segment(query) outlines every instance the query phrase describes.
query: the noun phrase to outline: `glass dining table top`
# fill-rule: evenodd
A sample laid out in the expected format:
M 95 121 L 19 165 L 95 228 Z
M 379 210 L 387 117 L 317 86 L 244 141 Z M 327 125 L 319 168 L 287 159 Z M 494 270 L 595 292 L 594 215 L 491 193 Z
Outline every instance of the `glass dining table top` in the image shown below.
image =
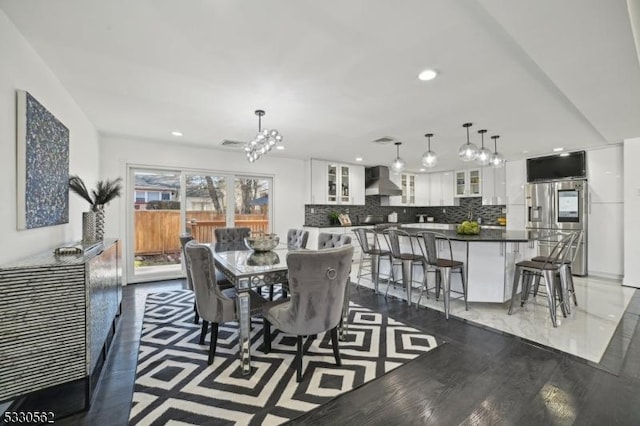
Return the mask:
M 279 245 L 276 249 L 266 252 L 255 252 L 251 250 L 226 251 L 220 252 L 213 252 L 214 259 L 224 268 L 237 277 L 247 276 L 287 270 L 286 256 L 291 250 L 285 245 Z

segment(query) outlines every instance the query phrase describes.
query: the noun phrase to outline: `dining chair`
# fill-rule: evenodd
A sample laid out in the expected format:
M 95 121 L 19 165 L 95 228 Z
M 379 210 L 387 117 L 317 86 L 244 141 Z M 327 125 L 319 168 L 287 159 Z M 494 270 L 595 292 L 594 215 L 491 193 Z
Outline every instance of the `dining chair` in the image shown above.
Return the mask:
M 267 302 L 263 307 L 264 327 L 264 352 L 269 353 L 271 349 L 271 325 L 284 333 L 295 335 L 297 339 L 297 354 L 295 360 L 297 382 L 301 382 L 303 375 L 303 336 L 311 336 L 330 330 L 333 352 L 336 365 L 341 366 L 338 338 L 338 327 L 341 320 L 345 288 L 349 275 L 354 249 L 350 244 L 341 247 L 318 250 L 299 251 L 289 252 L 287 259 L 291 299 Z
M 416 247 L 417 244 L 412 236 L 405 231 L 397 229 L 386 229 L 383 233 L 391 252 L 392 261 L 391 270 L 397 265 L 401 266 L 402 285 L 405 288 L 407 303 L 411 307 L 412 299 L 412 290 L 414 282 L 419 283 L 423 288 L 427 275 L 428 268 L 426 260 Z M 413 270 L 416 265 L 423 269 L 423 281 L 417 281 L 413 280 Z M 388 284 L 385 296 L 388 294 L 389 286 Z
M 347 244 L 351 244 L 351 237 L 345 234 L 327 233 L 320 233 L 318 237 L 318 250 L 343 246 Z
M 451 241 L 446 235 L 430 231 L 422 231 L 417 234 L 422 242 L 421 248 L 425 259 L 428 266 L 432 267 L 436 272 L 436 283 L 435 288 L 436 300 L 438 300 L 440 291 L 443 283 L 444 283 L 443 295 L 445 312 L 445 318 L 449 320 L 451 292 L 460 293 L 465 303 L 465 310 L 468 310 L 467 293 L 467 286 L 464 262 L 460 261 L 454 259 Z M 451 272 L 456 272 L 460 273 L 462 290 L 460 291 L 452 290 L 451 281 Z M 440 253 L 438 252 L 437 239 L 439 239 L 444 246 L 445 257 L 439 257 Z M 423 290 L 418 301 L 418 305 L 425 290 L 428 296 L 428 282 L 425 272 L 425 277 Z
M 191 273 L 197 311 L 203 321 L 199 343 L 203 346 L 208 328 L 211 322 L 211 334 L 208 361 L 209 366 L 213 363 L 216 349 L 219 324 L 238 320 L 236 309 L 236 288 L 221 289 L 217 284 L 215 276 L 215 266 L 211 250 L 208 245 L 200 244 L 194 241 L 188 241 L 185 246 L 185 251 Z M 253 291 L 249 289 L 250 303 L 250 314 L 261 313 L 265 300 Z
M 238 227 L 236 228 L 218 228 L 214 229 L 214 233 L 216 241 L 214 245 L 214 250 L 218 252 L 225 251 L 248 250 L 244 242 L 244 238 L 250 237 L 251 231 L 249 227 Z
M 287 246 L 291 249 L 305 249 L 307 244 L 309 233 L 307 230 L 297 229 L 289 229 L 287 235 Z
M 379 234 L 375 231 L 371 229 L 361 228 L 357 228 L 354 232 L 361 248 L 361 252 L 356 280 L 356 288 L 359 287 L 360 280 L 363 275 L 370 275 L 374 286 L 375 292 L 378 293 L 380 274 L 380 262 L 383 258 L 388 260 L 391 266 L 392 262 L 391 251 L 382 249 L 379 242 Z M 387 282 L 393 280 L 393 268 L 390 268 L 390 272 L 387 275 Z
M 569 270 L 566 260 L 572 243 L 575 237 L 574 233 L 558 233 L 550 237 L 557 240 L 550 253 L 544 261 L 527 260 L 516 263 L 511 301 L 509 307 L 508 313 L 510 316 L 513 312 L 513 307 L 521 279 L 522 279 L 521 298 L 521 307 L 527 302 L 529 293 L 531 289 L 532 278 L 542 277 L 545 281 L 546 293 L 549 311 L 553 327 L 557 327 L 557 305 L 556 300 L 559 300 L 563 315 L 566 316 L 567 312 L 567 271 Z

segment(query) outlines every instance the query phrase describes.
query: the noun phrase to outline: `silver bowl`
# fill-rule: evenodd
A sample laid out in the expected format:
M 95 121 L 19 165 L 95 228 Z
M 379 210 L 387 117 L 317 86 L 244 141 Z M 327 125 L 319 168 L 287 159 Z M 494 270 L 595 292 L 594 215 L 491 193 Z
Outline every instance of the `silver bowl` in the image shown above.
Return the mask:
M 247 259 L 247 264 L 250 266 L 269 266 L 277 264 L 280 262 L 280 258 L 276 252 L 271 251 L 269 252 L 257 252 L 251 253 Z
M 267 252 L 272 250 L 278 246 L 279 242 L 279 237 L 275 234 L 266 234 L 260 236 L 254 237 L 250 237 L 244 238 L 244 242 L 246 247 L 257 252 Z

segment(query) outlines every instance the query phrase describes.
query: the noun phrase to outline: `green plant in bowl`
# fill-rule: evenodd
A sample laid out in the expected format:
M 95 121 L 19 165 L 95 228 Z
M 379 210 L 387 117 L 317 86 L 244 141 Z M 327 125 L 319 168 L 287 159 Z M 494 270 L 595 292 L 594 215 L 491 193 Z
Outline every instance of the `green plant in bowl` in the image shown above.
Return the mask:
M 463 222 L 457 226 L 457 232 L 458 234 L 467 235 L 478 235 L 480 232 L 480 227 L 478 223 L 474 221 L 465 221 Z

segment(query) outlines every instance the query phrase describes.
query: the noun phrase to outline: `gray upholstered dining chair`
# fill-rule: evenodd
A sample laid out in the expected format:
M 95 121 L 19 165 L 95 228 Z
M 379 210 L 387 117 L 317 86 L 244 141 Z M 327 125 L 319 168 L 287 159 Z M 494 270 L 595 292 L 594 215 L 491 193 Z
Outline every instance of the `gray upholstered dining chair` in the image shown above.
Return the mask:
M 246 227 L 240 227 L 236 228 L 216 228 L 214 231 L 216 241 L 214 245 L 214 250 L 218 252 L 223 251 L 247 250 L 248 248 L 245 246 L 244 239 L 250 236 L 251 232 L 250 228 Z
M 354 250 L 353 245 L 315 251 L 311 250 L 290 252 L 287 257 L 291 298 L 266 303 L 263 308 L 264 326 L 264 349 L 267 354 L 271 349 L 271 340 L 270 325 L 274 326 L 282 332 L 297 336 L 297 354 L 295 362 L 298 382 L 302 381 L 303 336 L 310 336 L 330 330 L 334 356 L 337 365 L 341 365 L 339 350 L 337 329 L 341 319 L 346 284 L 348 279 Z
M 309 232 L 305 230 L 299 229 L 289 229 L 287 236 L 287 246 L 291 249 L 305 249 L 307 244 Z
M 199 244 L 194 241 L 189 241 L 185 246 L 185 251 L 191 273 L 197 311 L 203 320 L 199 343 L 204 344 L 206 333 L 211 322 L 211 334 L 208 361 L 209 366 L 213 363 L 216 349 L 219 324 L 237 320 L 236 305 L 236 292 L 234 288 L 222 289 L 217 285 L 215 275 L 215 266 L 211 250 L 208 245 Z M 260 313 L 265 302 L 263 298 L 256 293 L 250 290 L 250 313 Z
M 179 238 L 181 243 L 182 253 L 185 264 L 187 287 L 193 291 L 193 285 L 191 276 L 191 272 L 188 263 L 188 258 L 186 257 L 184 248 L 188 242 L 194 240 L 193 236 L 189 234 L 182 234 Z M 215 274 L 217 285 L 222 289 L 230 288 L 234 286 L 224 275 L 221 271 L 216 270 Z M 197 324 L 199 323 L 199 316 L 194 298 L 194 308 L 195 314 L 194 319 L 194 323 Z

